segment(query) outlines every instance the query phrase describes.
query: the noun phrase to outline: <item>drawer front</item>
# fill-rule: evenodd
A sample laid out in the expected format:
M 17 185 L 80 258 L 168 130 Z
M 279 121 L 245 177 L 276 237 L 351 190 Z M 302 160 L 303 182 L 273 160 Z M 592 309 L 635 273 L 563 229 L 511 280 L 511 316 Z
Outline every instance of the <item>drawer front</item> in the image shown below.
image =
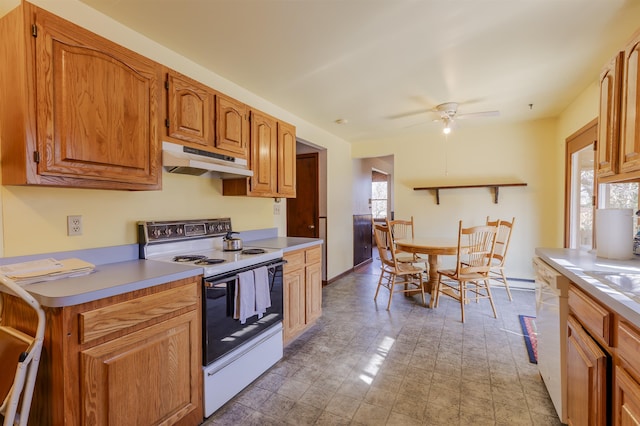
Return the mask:
M 284 254 L 284 259 L 288 262 L 284 266 L 284 270 L 285 272 L 303 267 L 305 263 L 305 255 L 304 250 L 300 250 L 296 251 L 290 252 Z
M 187 286 L 183 286 L 120 303 L 108 306 L 79 314 L 80 343 L 86 343 L 105 336 L 111 333 L 127 329 L 150 320 L 161 317 L 167 314 L 192 305 L 196 310 L 199 296 L 199 285 L 191 283 Z
M 618 325 L 618 355 L 621 357 L 635 370 L 636 374 L 640 376 L 640 360 L 638 356 L 640 353 L 640 333 L 635 328 L 623 321 L 620 321 Z
M 306 264 L 311 264 L 321 262 L 321 250 L 320 246 L 315 246 L 317 247 L 310 248 L 306 250 Z
M 575 315 L 586 329 L 590 332 L 592 336 L 607 346 L 611 346 L 611 325 L 612 315 L 609 311 L 602 307 L 581 291 L 573 286 L 569 288 L 568 300 L 569 308 L 573 311 Z

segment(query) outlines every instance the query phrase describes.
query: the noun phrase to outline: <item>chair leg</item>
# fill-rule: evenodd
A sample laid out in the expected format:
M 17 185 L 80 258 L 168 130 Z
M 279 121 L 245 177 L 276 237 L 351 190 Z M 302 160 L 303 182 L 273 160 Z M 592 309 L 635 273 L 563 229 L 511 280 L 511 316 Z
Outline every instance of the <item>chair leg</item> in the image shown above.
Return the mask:
M 500 272 L 500 273 L 502 277 L 503 283 L 506 289 L 506 291 L 508 295 L 509 301 L 512 301 L 512 297 L 509 286 L 508 282 L 503 269 L 501 267 Z
M 424 287 L 421 273 L 417 273 L 419 274 L 416 274 L 416 279 L 418 280 L 418 284 L 420 287 L 422 301 L 422 305 L 425 307 L 427 306 L 426 303 L 424 291 Z
M 394 291 L 395 281 L 396 283 L 396 278 L 395 274 L 390 274 L 390 280 L 389 291 L 390 291 L 387 308 L 388 312 L 390 310 L 390 306 L 391 304 Z
M 466 290 L 467 292 L 466 286 L 466 282 L 460 281 L 459 282 L 460 301 L 461 311 L 461 322 L 463 323 L 465 322 L 464 307 L 465 303 L 467 303 Z
M 384 275 L 384 271 L 381 271 L 380 278 L 379 278 L 376 290 L 374 297 L 374 301 L 376 300 L 381 286 Z
M 435 285 L 433 290 L 432 288 L 432 299 L 434 295 L 435 296 L 435 300 L 431 302 L 432 306 L 435 308 L 437 308 L 439 304 L 440 287 L 441 283 L 442 277 L 440 274 L 438 277 L 438 281 Z
M 488 279 L 484 281 L 487 292 L 488 297 L 494 314 L 494 318 L 497 318 L 497 314 L 492 296 L 492 294 L 490 288 L 489 281 Z

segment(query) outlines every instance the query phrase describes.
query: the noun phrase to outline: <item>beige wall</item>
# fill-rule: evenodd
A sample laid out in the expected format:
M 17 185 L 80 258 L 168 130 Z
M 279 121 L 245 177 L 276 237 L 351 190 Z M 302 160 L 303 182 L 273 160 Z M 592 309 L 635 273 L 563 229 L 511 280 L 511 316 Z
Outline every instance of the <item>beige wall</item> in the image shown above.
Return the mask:
M 437 125 L 427 129 L 423 135 L 390 140 L 372 140 L 353 145 L 353 156 L 368 157 L 393 154 L 395 181 L 394 189 L 396 218 L 414 216 L 416 234 L 440 237 L 455 237 L 459 220 L 468 225 L 484 223 L 487 216 L 494 218 L 510 218 L 515 216 L 517 220 L 509 256 L 508 271 L 510 276 L 532 279 L 531 260 L 535 247 L 553 244 L 557 232 L 556 213 L 558 209 L 556 193 L 561 189 L 557 185 L 561 171 L 555 166 L 556 119 L 505 125 L 486 124 L 470 129 L 462 124 L 446 139 Z M 440 205 L 436 204 L 433 191 L 413 191 L 414 187 L 441 185 L 497 183 L 525 182 L 529 186 L 500 189 L 499 204 L 494 204 L 492 191 L 487 188 L 444 190 L 440 192 Z
M 480 224 L 488 216 L 495 218 L 517 217 L 506 272 L 512 277 L 533 279 L 531 260 L 536 247 L 562 247 L 564 228 L 564 175 L 566 138 L 597 116 L 599 93 L 597 81 L 593 81 L 557 118 L 504 125 L 485 124 L 468 130 L 463 123 L 446 139 L 439 128 L 426 130 L 423 135 L 391 140 L 371 140 L 353 145 L 353 156 L 359 158 L 394 154 L 396 218 L 414 216 L 417 235 L 451 237 L 457 232 L 457 223 L 461 218 L 465 224 Z M 499 182 L 526 182 L 527 187 L 501 188 L 498 204 L 494 204 L 490 189 L 466 189 L 444 190 L 440 192 L 441 205 L 436 205 L 433 191 L 414 191 L 413 187 L 444 185 L 494 183 Z
M 11 256 L 137 243 L 135 224 L 137 220 L 217 217 L 232 217 L 234 229 L 243 230 L 277 227 L 281 236 L 286 233 L 285 204 L 279 217 L 273 214 L 273 199 L 255 199 L 244 197 L 222 197 L 220 180 L 163 173 L 163 190 L 150 192 L 105 191 L 78 189 L 62 189 L 2 186 L 0 190 L 0 202 L 2 209 L 2 256 Z M 115 22 L 76 0 L 35 0 L 35 4 L 200 81 L 237 99 L 295 125 L 297 129 L 297 136 L 327 150 L 327 163 L 332 172 L 327 175 L 328 257 L 327 277 L 331 278 L 352 267 L 351 188 L 351 163 L 350 144 L 308 123 L 291 113 L 206 70 L 198 65 Z M 66 215 L 83 215 L 84 236 L 66 237 Z M 6 12 L 9 4 L 18 4 L 17 1 L 0 0 L 0 10 Z

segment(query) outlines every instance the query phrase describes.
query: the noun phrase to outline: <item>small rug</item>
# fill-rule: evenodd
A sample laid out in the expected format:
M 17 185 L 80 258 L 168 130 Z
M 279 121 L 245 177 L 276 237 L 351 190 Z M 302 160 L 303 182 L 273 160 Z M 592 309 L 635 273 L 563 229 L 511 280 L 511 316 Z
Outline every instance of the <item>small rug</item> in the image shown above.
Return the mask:
M 530 362 L 537 364 L 537 331 L 535 323 L 535 317 L 523 315 L 519 315 L 519 318 L 523 333 L 524 340 L 527 350 Z

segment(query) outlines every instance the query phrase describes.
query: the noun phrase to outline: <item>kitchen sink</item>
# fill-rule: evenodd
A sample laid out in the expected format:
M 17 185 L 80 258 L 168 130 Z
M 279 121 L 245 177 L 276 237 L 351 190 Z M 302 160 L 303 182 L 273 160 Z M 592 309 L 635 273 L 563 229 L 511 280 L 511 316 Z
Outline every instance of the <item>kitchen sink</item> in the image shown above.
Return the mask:
M 585 273 L 614 289 L 623 293 L 634 300 L 640 303 L 640 273 L 630 272 L 623 272 L 591 271 Z

